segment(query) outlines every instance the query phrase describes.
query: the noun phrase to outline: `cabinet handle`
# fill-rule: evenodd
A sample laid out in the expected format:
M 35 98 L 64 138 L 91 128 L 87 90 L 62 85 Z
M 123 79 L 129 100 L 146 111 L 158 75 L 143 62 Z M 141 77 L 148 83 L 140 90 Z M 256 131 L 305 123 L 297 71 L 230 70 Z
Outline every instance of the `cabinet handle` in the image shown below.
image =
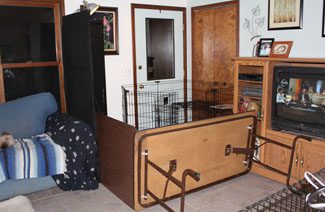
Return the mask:
M 263 120 L 264 116 L 264 112 L 261 113 L 261 117 Z
M 295 160 L 296 165 L 297 165 L 299 161 L 299 157 L 297 156 Z

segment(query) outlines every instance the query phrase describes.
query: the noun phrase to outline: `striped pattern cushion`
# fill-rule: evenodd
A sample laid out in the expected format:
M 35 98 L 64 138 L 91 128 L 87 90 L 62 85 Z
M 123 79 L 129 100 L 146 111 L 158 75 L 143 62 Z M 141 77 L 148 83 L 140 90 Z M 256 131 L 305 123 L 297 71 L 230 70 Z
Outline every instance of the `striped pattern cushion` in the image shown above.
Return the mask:
M 66 170 L 66 156 L 61 146 L 55 144 L 51 138 L 46 134 L 41 134 L 43 135 L 34 136 L 30 139 L 16 139 L 16 144 L 0 151 L 0 183 L 6 180 L 12 180 L 43 177 L 55 175 L 59 174 L 63 174 Z

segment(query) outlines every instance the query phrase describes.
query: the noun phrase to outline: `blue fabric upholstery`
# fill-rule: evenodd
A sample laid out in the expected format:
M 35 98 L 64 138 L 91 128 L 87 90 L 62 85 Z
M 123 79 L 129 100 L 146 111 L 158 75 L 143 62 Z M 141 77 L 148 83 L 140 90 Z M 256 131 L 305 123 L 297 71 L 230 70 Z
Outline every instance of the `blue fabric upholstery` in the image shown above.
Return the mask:
M 27 138 L 36 135 L 44 133 L 47 117 L 52 114 L 58 111 L 58 107 L 56 101 L 54 97 L 51 93 L 40 93 L 4 103 L 0 105 L 0 132 L 7 132 L 11 134 L 16 138 Z
M 19 195 L 26 194 L 39 191 L 48 189 L 56 186 L 56 184 L 54 180 L 53 180 L 51 176 L 47 177 L 33 179 L 15 180 L 9 180 L 2 183 L 0 183 L 0 201 Z
M 58 111 L 58 107 L 55 99 L 51 93 L 41 93 L 40 94 L 32 95 L 12 101 L 0 104 L 0 133 L 4 131 L 12 134 L 16 138 L 25 138 L 44 133 L 47 117 L 52 114 Z M 57 186 L 51 176 L 47 177 L 34 179 L 14 180 L 10 180 L 0 183 L 0 201 L 10 198 L 17 195 L 26 194 L 47 189 Z

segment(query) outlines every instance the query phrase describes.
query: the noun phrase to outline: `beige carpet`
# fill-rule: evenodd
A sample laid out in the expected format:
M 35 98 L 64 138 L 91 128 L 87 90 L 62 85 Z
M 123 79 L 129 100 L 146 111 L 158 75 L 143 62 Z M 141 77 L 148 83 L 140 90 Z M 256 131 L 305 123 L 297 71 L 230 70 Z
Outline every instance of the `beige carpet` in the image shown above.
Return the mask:
M 0 202 L 0 211 L 3 212 L 35 212 L 35 211 L 32 206 L 30 201 L 27 197 L 23 196 L 18 196 L 11 199 Z

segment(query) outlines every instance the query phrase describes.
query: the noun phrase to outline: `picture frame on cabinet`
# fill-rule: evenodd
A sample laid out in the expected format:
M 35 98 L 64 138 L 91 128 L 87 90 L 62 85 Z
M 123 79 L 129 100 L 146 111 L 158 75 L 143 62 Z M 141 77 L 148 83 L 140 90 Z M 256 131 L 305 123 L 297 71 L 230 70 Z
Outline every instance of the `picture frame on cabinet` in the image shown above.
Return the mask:
M 257 56 L 260 57 L 269 57 L 271 50 L 274 40 L 274 38 L 261 38 L 259 42 Z
M 293 41 L 277 41 L 273 43 L 272 48 L 270 53 L 270 57 L 277 58 L 288 58 L 290 54 L 293 43 Z
M 303 21 L 303 0 L 269 0 L 268 17 L 268 30 L 279 30 L 298 29 L 302 29 Z

